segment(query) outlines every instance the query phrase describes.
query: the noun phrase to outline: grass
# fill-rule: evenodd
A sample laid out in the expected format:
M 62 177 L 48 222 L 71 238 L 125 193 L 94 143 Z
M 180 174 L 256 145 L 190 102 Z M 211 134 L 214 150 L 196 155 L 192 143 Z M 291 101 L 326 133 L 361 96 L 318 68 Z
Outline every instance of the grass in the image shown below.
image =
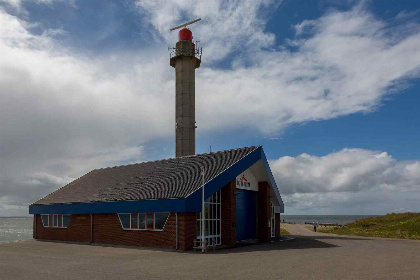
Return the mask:
M 397 214 L 393 213 L 380 217 L 374 217 L 360 220 L 346 225 L 342 227 L 319 228 L 320 232 L 344 235 L 350 235 L 372 237 L 398 238 L 407 239 L 413 239 L 420 240 L 420 213 L 412 213 L 409 212 Z
M 283 235 L 290 235 L 290 233 L 286 230 L 284 228 L 280 228 L 280 234 Z

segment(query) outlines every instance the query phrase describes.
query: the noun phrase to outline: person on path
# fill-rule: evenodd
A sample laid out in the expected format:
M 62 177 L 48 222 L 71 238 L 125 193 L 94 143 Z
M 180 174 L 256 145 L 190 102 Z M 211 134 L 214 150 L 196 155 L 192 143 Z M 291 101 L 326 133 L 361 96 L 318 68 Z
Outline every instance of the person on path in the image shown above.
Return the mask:
M 317 222 L 313 222 L 314 232 L 318 231 L 317 230 L 317 225 L 318 223 Z

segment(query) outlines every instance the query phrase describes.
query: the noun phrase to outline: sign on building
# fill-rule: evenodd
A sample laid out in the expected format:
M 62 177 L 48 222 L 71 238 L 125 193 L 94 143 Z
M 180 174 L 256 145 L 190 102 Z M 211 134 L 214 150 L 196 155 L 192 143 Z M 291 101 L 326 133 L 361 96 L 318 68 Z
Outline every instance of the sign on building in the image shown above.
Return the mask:
M 239 189 L 250 190 L 254 191 L 258 191 L 258 181 L 249 169 L 246 170 L 238 176 L 236 178 L 236 188 Z

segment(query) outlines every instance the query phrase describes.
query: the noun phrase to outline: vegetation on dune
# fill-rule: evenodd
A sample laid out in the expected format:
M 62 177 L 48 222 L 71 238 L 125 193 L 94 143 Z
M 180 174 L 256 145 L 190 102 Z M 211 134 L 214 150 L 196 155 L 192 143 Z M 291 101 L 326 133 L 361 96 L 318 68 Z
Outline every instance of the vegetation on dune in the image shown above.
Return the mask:
M 284 228 L 280 228 L 280 234 L 283 235 L 290 235 L 290 233 L 286 230 Z
M 397 214 L 393 213 L 380 217 L 374 217 L 360 220 L 346 225 L 342 227 L 319 228 L 319 232 L 347 235 L 351 235 L 371 237 L 399 238 L 408 239 L 415 239 L 420 240 L 420 213 L 403 213 Z

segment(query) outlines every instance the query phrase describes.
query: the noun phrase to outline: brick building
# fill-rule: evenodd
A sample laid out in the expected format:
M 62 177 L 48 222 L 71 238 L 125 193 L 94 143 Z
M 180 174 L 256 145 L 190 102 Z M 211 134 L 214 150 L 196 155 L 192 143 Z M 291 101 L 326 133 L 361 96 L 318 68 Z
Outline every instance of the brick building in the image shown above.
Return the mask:
M 34 215 L 34 231 L 33 235 L 35 239 L 53 240 L 169 248 L 184 250 L 192 249 L 194 240 L 201 240 L 202 187 L 203 181 L 201 170 L 204 166 L 205 212 L 205 239 L 214 241 L 217 245 L 231 247 L 244 240 L 255 240 L 266 242 L 280 235 L 280 214 L 283 208 L 282 200 L 270 170 L 262 146 L 257 146 L 217 152 L 94 170 L 36 202 L 30 206 L 30 213 Z

